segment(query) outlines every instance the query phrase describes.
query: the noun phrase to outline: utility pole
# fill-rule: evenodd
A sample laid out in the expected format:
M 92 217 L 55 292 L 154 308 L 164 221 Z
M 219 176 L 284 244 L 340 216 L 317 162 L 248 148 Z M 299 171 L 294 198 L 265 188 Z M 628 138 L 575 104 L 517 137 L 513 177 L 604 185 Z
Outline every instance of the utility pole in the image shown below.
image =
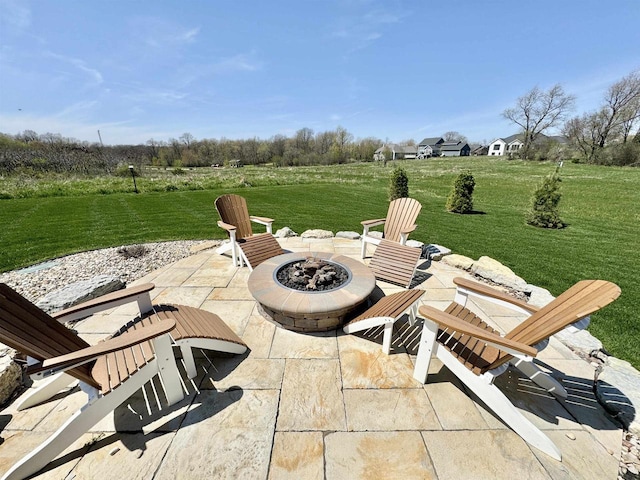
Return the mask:
M 97 131 L 101 146 L 103 146 L 103 144 L 100 132 L 98 129 Z

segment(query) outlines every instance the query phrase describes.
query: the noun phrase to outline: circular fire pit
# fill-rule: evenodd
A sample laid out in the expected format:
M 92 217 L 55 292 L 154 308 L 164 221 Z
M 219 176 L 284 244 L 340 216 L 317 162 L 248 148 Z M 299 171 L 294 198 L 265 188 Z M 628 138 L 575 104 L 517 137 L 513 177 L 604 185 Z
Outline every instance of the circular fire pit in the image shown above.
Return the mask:
M 249 290 L 258 303 L 259 310 L 263 316 L 277 325 L 287 329 L 302 332 L 312 332 L 332 330 L 342 325 L 364 303 L 375 288 L 375 277 L 368 267 L 356 260 L 341 255 L 323 252 L 305 252 L 303 253 L 292 253 L 276 256 L 262 263 L 252 271 L 248 280 Z M 304 286 L 293 288 L 282 284 L 277 278 L 278 274 L 283 268 L 303 262 L 309 258 L 314 263 L 320 263 L 319 267 L 312 265 L 313 274 L 309 275 L 310 279 L 316 278 L 315 287 Z M 315 272 L 321 275 L 333 275 L 330 268 L 325 268 L 325 264 L 334 265 L 346 271 L 348 277 L 342 284 L 325 289 Z M 305 270 L 304 265 L 293 269 Z

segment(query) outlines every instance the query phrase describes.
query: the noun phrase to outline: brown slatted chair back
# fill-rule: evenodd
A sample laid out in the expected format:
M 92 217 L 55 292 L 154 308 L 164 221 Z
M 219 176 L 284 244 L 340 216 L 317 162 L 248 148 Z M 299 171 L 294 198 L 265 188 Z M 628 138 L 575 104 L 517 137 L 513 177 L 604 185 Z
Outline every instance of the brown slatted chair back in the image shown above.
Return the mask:
M 416 200 L 411 198 L 399 198 L 390 202 L 388 211 L 384 227 L 384 238 L 394 242 L 399 242 L 401 238 L 401 232 L 405 229 L 415 224 L 422 207 L 420 203 Z
M 519 325 L 507 334 L 506 337 L 529 345 L 534 345 L 554 334 L 571 324 L 585 317 L 609 304 L 619 297 L 621 290 L 616 284 L 602 280 L 584 280 L 577 283 Z
M 222 221 L 236 227 L 236 239 L 251 237 L 253 233 L 249 214 L 246 201 L 243 197 L 233 194 L 227 194 L 218 197 L 215 201 L 215 206 Z
M 373 271 L 377 279 L 400 285 L 407 289 L 410 286 L 416 267 L 421 255 L 421 249 L 404 245 L 383 239 L 377 247 L 369 264 L 369 268 Z
M 547 305 L 532 315 L 504 336 L 530 346 L 534 346 L 573 323 L 604 307 L 615 300 L 622 292 L 616 284 L 602 280 L 584 280 L 577 283 Z M 498 367 L 514 357 L 487 345 L 480 341 L 458 333 L 450 334 L 441 332 L 439 340 L 457 355 L 459 360 L 476 373 L 480 374 Z M 470 311 L 453 302 L 446 312 L 487 330 L 499 334 Z
M 52 317 L 5 284 L 0 283 L 0 342 L 39 361 L 74 352 L 90 345 Z M 92 378 L 91 370 L 93 363 L 89 363 L 68 371 L 67 373 L 93 386 L 98 387 L 97 382 Z

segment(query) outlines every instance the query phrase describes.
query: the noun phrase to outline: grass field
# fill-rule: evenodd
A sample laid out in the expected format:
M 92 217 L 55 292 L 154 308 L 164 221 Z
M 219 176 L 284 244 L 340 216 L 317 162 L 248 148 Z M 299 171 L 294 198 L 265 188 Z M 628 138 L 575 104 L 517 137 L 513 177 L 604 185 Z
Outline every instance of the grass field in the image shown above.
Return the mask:
M 639 265 L 640 169 L 603 167 L 565 163 L 561 171 L 563 196 L 560 215 L 570 225 L 562 230 L 545 230 L 527 226 L 523 220 L 535 187 L 556 165 L 480 157 L 397 162 L 408 172 L 410 195 L 423 203 L 418 229 L 410 238 L 451 247 L 453 252 L 476 258 L 486 254 L 508 266 L 528 282 L 549 289 L 555 296 L 580 279 L 599 278 L 615 281 L 623 290 L 621 298 L 593 317 L 590 331 L 599 338 L 611 354 L 629 361 L 640 369 L 640 319 L 635 307 L 640 299 Z M 178 177 L 162 171 L 148 172 L 136 180 L 141 194 L 134 194 L 131 179 L 104 178 L 78 181 L 66 178 L 33 180 L 3 179 L 0 187 L 0 207 L 0 271 L 11 270 L 69 253 L 118 245 L 165 240 L 223 238 L 225 233 L 216 226 L 217 215 L 212 204 L 221 193 L 239 193 L 247 199 L 252 214 L 276 218 L 274 228 L 288 226 L 298 233 L 310 228 L 361 231 L 360 220 L 385 216 L 392 163 L 385 168 L 378 164 L 351 164 L 338 166 L 289 168 L 251 167 L 236 169 L 202 169 Z M 444 206 L 457 172 L 469 168 L 475 176 L 474 207 L 480 214 L 462 216 L 446 213 Z

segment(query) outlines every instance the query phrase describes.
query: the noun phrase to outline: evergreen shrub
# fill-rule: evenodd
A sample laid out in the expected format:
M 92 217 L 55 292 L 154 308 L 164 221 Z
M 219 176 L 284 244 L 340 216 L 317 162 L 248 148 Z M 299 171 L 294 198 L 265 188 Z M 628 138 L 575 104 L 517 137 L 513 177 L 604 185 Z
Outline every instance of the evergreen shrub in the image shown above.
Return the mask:
M 392 201 L 399 198 L 404 198 L 409 197 L 408 178 L 405 170 L 401 167 L 396 167 L 392 173 L 391 179 L 389 196 L 389 200 Z
M 473 200 L 472 196 L 475 185 L 474 177 L 470 171 L 466 171 L 459 174 L 454 183 L 453 188 L 447 200 L 446 208 L 449 212 L 464 214 L 473 212 Z

